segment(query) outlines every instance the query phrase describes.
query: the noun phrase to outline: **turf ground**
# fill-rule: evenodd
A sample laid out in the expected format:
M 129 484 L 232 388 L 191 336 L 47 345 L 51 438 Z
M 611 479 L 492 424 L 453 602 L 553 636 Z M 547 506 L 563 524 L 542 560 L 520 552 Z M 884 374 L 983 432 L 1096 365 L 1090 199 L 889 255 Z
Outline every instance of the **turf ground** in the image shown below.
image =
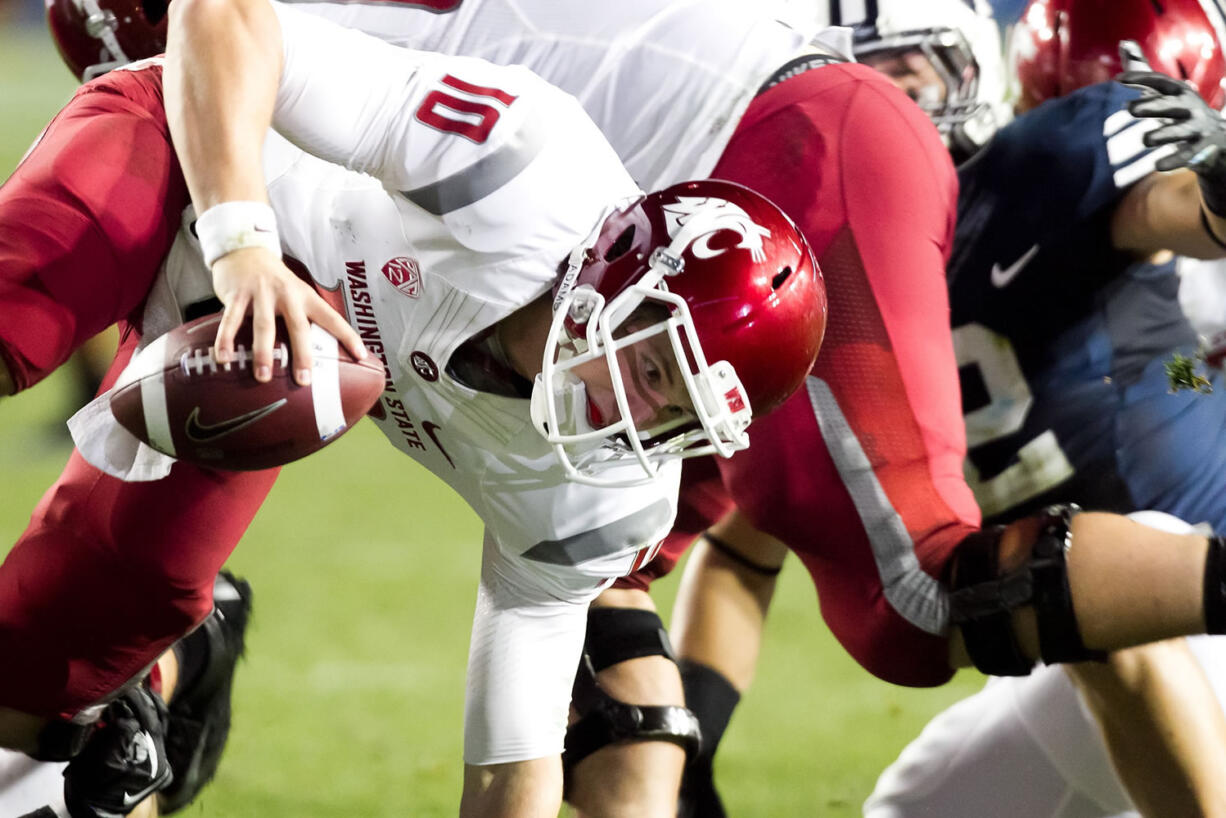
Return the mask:
M 346 439 L 287 470 L 230 564 L 233 569 L 252 580 L 257 597 L 247 659 L 240 670 L 235 703 L 235 731 L 217 780 L 186 814 L 240 818 L 359 818 L 454 815 L 458 801 L 464 664 L 478 569 L 480 523 L 447 488 L 388 446 L 373 427 L 359 426 Z M 879 772 L 932 713 L 980 685 L 975 674 L 962 674 L 943 689 L 919 691 L 889 686 L 870 677 L 847 658 L 822 625 L 808 577 L 793 559 L 782 574 L 758 681 L 736 714 L 716 766 L 730 812 L 738 818 L 854 816 Z M 0 401 L 0 543 L 11 543 L 24 527 L 33 504 L 58 473 L 70 450 L 60 430 L 74 395 L 69 378 L 59 374 L 17 399 Z M 67 99 L 75 84 L 40 29 L 6 29 L 0 23 L 0 178 L 6 177 L 39 129 Z M 659 587 L 661 608 L 666 611 L 676 583 L 668 580 Z

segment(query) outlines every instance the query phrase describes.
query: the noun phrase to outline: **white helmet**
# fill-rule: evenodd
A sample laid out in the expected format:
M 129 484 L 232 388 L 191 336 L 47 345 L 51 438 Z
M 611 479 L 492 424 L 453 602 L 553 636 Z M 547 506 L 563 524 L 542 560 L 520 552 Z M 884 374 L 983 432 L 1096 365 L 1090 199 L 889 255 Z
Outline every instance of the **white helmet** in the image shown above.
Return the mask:
M 923 57 L 935 81 L 922 88 L 907 89 L 931 118 L 955 156 L 962 159 L 976 151 L 1011 118 L 1000 33 L 986 0 L 816 0 L 817 4 L 828 7 L 828 24 L 854 28 L 854 54 L 858 61 L 881 68 L 885 62 L 911 54 Z

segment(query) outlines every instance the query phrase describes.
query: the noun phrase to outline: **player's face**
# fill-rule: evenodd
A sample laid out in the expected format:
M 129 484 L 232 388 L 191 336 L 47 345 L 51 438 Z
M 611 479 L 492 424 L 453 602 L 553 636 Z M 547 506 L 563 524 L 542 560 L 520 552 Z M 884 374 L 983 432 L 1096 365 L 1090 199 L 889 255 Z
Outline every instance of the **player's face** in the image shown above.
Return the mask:
M 632 419 L 639 430 L 646 431 L 695 419 L 691 400 L 667 334 L 661 333 L 620 349 L 616 356 Z M 575 368 L 574 373 L 584 381 L 594 426 L 600 427 L 620 417 L 611 375 L 603 360 L 589 362 Z
M 885 74 L 902 90 L 922 106 L 935 106 L 944 102 L 947 95 L 945 84 L 927 56 L 916 48 L 896 51 L 884 51 L 864 56 L 862 62 Z

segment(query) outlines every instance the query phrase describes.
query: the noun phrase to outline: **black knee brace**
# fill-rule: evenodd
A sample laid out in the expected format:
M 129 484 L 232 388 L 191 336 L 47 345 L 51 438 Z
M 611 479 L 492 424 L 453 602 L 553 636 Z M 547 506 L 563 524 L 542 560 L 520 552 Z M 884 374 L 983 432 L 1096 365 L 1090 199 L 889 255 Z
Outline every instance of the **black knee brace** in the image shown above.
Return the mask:
M 1000 540 L 1005 528 L 997 527 L 976 532 L 959 544 L 952 561 L 951 622 L 960 627 L 970 657 L 978 670 L 991 675 L 1027 675 L 1035 664 L 1023 652 L 1012 627 L 1012 611 L 1030 605 L 1036 616 L 1041 657 L 1045 663 L 1073 662 L 1105 659 L 1105 653 L 1086 649 L 1078 628 L 1067 576 L 1066 553 L 1071 544 L 1070 520 L 1080 510 L 1074 505 L 1051 506 L 1039 513 L 1039 527 L 1025 564 L 1002 575 L 1000 567 Z
M 629 659 L 657 655 L 676 661 L 663 624 L 654 612 L 635 609 L 592 608 L 589 612 L 585 654 L 578 670 L 572 695 L 572 704 L 580 718 L 568 728 L 563 756 L 564 771 L 568 780 L 572 768 L 589 755 L 609 744 L 632 741 L 664 741 L 680 745 L 690 758 L 700 747 L 700 731 L 694 714 L 684 707 L 666 705 L 656 706 L 627 704 L 612 697 L 599 687 L 595 674 L 602 669 Z

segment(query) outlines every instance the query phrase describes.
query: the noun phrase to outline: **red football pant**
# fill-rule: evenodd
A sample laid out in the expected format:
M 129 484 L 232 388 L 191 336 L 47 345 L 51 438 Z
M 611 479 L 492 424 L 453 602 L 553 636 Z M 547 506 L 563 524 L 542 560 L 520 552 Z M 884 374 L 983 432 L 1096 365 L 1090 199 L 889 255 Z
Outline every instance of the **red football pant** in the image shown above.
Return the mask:
M 120 320 L 136 315 L 174 238 L 189 196 L 171 145 L 162 102 L 160 65 L 141 70 L 114 72 L 82 87 L 51 124 L 0 191 L 0 350 L 19 390 L 34 385 L 61 364 L 86 340 Z
M 213 580 L 271 488 L 277 471 L 242 473 L 212 471 L 181 463 L 161 482 L 124 483 L 95 470 L 74 451 L 63 474 L 41 499 L 29 526 L 0 567 L 0 705 L 36 715 L 70 717 L 121 687 L 210 613 Z M 162 106 L 160 66 L 136 71 L 115 71 L 81 88 L 0 191 L 0 349 L 20 389 L 35 383 L 61 364 L 82 341 L 138 311 L 177 230 L 188 195 L 171 146 Z M 125 322 L 120 350 L 103 386 L 109 388 L 131 355 L 140 336 Z

